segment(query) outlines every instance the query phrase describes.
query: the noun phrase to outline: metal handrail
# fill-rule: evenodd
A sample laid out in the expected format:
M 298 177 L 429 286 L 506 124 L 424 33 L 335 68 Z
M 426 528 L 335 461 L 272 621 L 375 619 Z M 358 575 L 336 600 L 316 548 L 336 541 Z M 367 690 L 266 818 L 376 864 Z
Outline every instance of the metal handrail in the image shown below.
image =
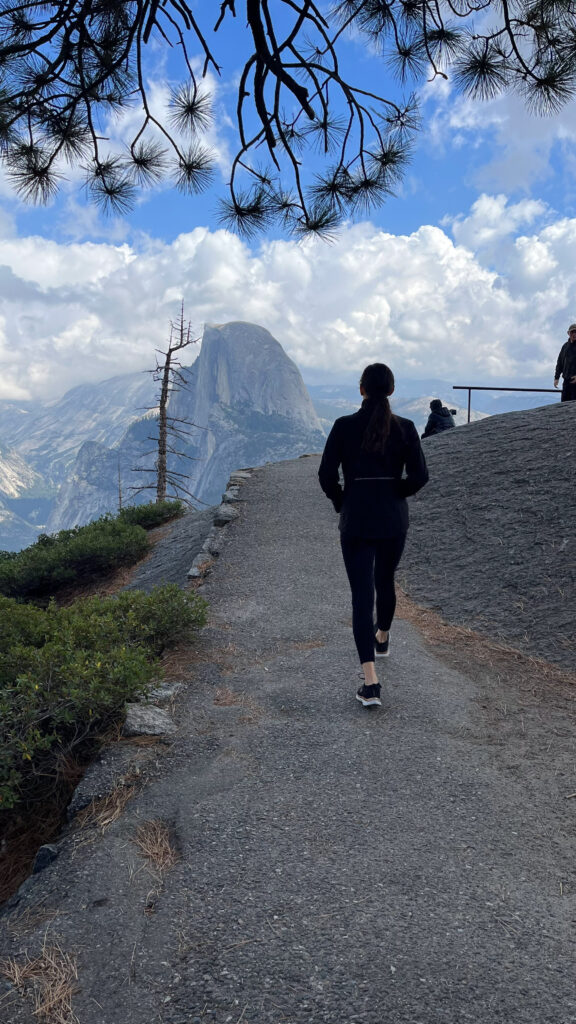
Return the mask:
M 473 390 L 494 391 L 531 392 L 538 393 L 553 393 L 561 395 L 560 389 L 551 388 L 533 388 L 511 387 L 470 386 L 453 385 L 453 390 L 468 390 L 467 422 L 470 423 L 471 407 L 471 393 Z

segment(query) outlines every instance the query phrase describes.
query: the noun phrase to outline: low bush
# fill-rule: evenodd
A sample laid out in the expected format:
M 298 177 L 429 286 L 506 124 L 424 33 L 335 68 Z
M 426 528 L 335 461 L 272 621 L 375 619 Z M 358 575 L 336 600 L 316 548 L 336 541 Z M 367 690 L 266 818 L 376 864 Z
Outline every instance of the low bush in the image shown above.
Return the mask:
M 158 652 L 182 639 L 191 639 L 195 630 L 204 623 L 206 606 L 203 599 L 172 584 L 154 589 L 148 596 L 140 591 L 126 591 L 115 597 L 85 599 L 60 609 L 53 602 L 44 610 L 3 597 L 0 602 L 0 808 L 13 808 L 34 777 L 58 776 L 58 764 L 80 744 L 97 735 L 121 712 L 125 703 L 145 693 L 159 674 Z
M 36 543 L 11 557 L 0 558 L 0 594 L 10 597 L 29 599 L 44 598 L 55 593 L 64 586 L 103 576 L 122 566 L 132 564 L 142 558 L 149 546 L 148 536 L 142 526 L 104 517 L 86 526 L 60 532 L 52 536 L 41 534 Z
M 148 530 L 163 524 L 175 518 L 182 516 L 184 512 L 184 503 L 178 500 L 165 500 L 165 501 L 125 507 L 117 515 L 118 520 L 135 525 L 139 525 Z
M 124 508 L 116 517 L 105 516 L 85 526 L 62 531 L 54 535 L 41 534 L 33 545 L 19 552 L 0 551 L 0 595 L 28 599 L 43 599 L 56 593 L 64 587 L 82 583 L 88 575 L 91 579 L 104 576 L 123 566 L 130 565 L 142 558 L 150 546 L 146 531 L 182 515 L 185 509 L 181 501 L 165 501 Z
M 13 647 L 19 644 L 36 647 L 41 646 L 46 640 L 48 629 L 46 613 L 36 606 L 19 603 L 13 599 L 0 596 L 0 657 Z M 0 680 L 4 679 L 0 675 Z
M 182 591 L 177 584 L 167 584 L 155 588 L 148 594 L 138 590 L 123 591 L 115 597 L 94 597 L 76 602 L 71 606 L 57 610 L 56 614 L 61 628 L 80 646 L 88 641 L 92 645 L 100 646 L 104 643 L 122 642 L 134 645 L 144 644 L 153 654 L 158 655 L 167 647 L 192 637 L 196 629 L 204 623 L 206 603 L 198 595 Z

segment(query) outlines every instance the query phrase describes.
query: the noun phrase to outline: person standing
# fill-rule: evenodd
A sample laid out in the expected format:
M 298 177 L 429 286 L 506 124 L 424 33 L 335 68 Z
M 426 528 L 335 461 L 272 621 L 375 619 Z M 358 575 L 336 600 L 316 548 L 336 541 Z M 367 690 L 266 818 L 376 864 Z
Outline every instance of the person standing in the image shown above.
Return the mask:
M 554 375 L 554 388 L 558 387 L 560 375 L 563 379 L 561 401 L 572 401 L 576 400 L 576 324 L 571 324 L 568 330 L 568 341 L 565 342 L 559 354 Z
M 429 476 L 417 431 L 412 421 L 392 414 L 389 399 L 394 390 L 394 375 L 385 364 L 375 363 L 364 368 L 359 388 L 363 399 L 360 411 L 336 420 L 327 439 L 318 474 L 321 487 L 340 515 L 339 526 L 342 552 L 352 595 L 353 634 L 365 681 L 355 697 L 364 706 L 381 705 L 381 691 L 375 669 L 375 656 L 386 657 L 390 647 L 390 629 L 396 605 L 394 575 L 404 548 L 408 526 L 407 497 L 414 494 L 425 485 Z M 343 470 L 344 488 L 340 484 L 339 467 Z M 376 625 L 373 619 L 376 596 Z

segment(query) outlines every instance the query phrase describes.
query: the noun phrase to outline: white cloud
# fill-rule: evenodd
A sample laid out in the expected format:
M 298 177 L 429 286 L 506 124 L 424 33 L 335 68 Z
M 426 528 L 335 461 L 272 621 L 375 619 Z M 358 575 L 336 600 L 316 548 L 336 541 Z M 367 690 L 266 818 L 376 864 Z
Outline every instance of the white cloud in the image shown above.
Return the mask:
M 446 218 L 445 223 L 452 223 L 452 232 L 456 241 L 476 251 L 487 246 L 491 246 L 505 238 L 516 233 L 521 226 L 530 225 L 547 214 L 547 205 L 539 200 L 526 199 L 510 205 L 506 196 L 502 194 L 494 196 L 483 194 L 474 203 L 468 216 L 461 216 L 452 219 Z
M 477 189 L 486 191 L 527 192 L 535 182 L 547 179 L 552 173 L 552 160 L 555 148 L 561 147 L 564 161 L 568 163 L 576 158 L 576 102 L 569 103 L 553 116 L 538 116 L 529 112 L 521 98 L 513 94 L 505 94 L 490 101 L 480 101 L 456 94 L 449 84 L 445 83 L 440 87 L 430 83 L 421 91 L 422 98 L 430 111 L 427 130 L 431 144 L 437 153 L 445 153 L 450 147 L 470 149 L 474 155 L 474 165 L 470 173 L 470 180 Z M 493 144 L 496 155 L 487 157 L 483 154 L 493 152 L 486 144 Z
M 7 266 L 21 280 L 34 283 L 42 290 L 95 283 L 119 270 L 122 266 L 136 258 L 128 245 L 115 246 L 89 242 L 65 245 L 37 236 L 31 236 L 24 238 L 0 239 L 0 266 Z
M 455 219 L 455 242 L 443 229 L 425 225 L 411 235 L 391 235 L 367 223 L 345 227 L 335 243 L 271 241 L 255 253 L 231 233 L 198 228 L 169 243 L 141 238 L 138 247 L 106 243 L 60 244 L 37 237 L 0 239 L 1 346 L 3 361 L 2 397 L 55 397 L 77 383 L 153 366 L 155 349 L 165 344 L 170 319 L 176 317 L 182 297 L 195 333 L 201 333 L 203 323 L 239 319 L 256 322 L 269 329 L 303 370 L 315 376 L 354 378 L 366 362 L 379 359 L 389 362 L 397 375 L 445 378 L 457 382 L 516 382 L 539 375 L 546 387 L 567 324 L 576 318 L 576 221 L 566 218 L 535 227 L 550 214 L 541 203 L 508 204 L 504 196 L 482 196 L 467 216 Z M 486 252 L 499 252 L 499 261 L 486 260 Z M 532 235 L 516 233 L 527 226 L 533 229 Z

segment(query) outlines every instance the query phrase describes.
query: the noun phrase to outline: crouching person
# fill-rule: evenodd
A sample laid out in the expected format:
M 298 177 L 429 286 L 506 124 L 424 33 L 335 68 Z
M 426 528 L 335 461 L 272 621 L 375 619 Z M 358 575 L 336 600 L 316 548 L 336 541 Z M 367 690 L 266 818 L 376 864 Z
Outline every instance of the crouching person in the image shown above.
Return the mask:
M 430 403 L 431 410 L 422 438 L 430 436 L 455 427 L 455 423 L 453 417 L 457 411 L 453 409 L 451 410 L 444 406 L 440 399 L 433 399 Z

